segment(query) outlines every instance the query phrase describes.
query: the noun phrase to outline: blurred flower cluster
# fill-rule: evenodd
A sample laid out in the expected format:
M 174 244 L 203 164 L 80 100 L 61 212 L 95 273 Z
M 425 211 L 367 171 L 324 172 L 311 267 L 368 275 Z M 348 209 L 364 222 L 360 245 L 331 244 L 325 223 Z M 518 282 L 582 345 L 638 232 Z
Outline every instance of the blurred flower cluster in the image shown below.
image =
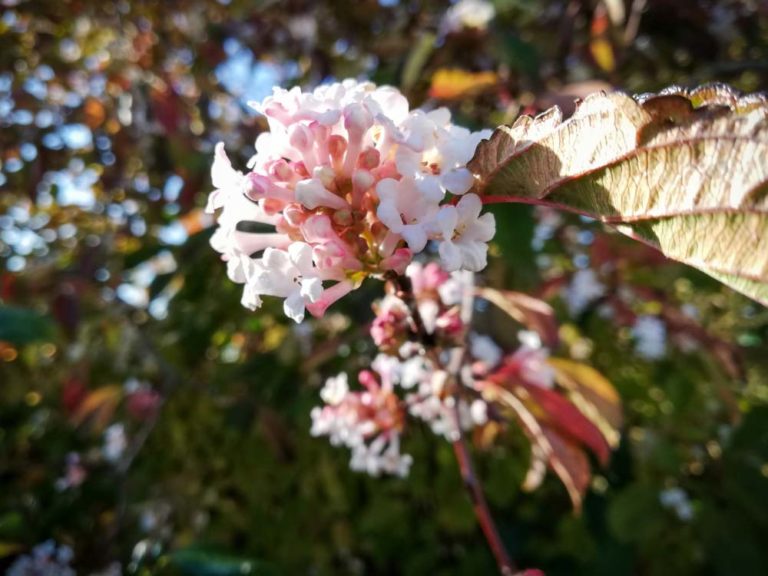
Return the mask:
M 358 372 L 361 391 L 351 389 L 346 372 L 328 379 L 320 393 L 323 405 L 312 410 L 312 435 L 327 436 L 333 445 L 342 445 L 351 449 L 350 468 L 376 476 L 382 474 L 407 475 L 413 462 L 413 457 L 401 451 L 401 440 L 409 417 L 427 424 L 433 433 L 453 443 L 461 441 L 462 434 L 489 427 L 488 438 L 511 420 L 519 419 L 533 446 L 534 460 L 533 472 L 540 475 L 539 464 L 557 470 L 562 464 L 551 439 L 570 444 L 575 452 L 580 443 L 595 452 L 603 464 L 608 460 L 609 444 L 615 442 L 615 432 L 600 430 L 579 412 L 556 387 L 556 370 L 538 332 L 531 330 L 518 331 L 519 346 L 510 352 L 503 350 L 490 336 L 472 331 L 471 317 L 477 291 L 472 273 L 465 271 L 449 273 L 434 261 L 426 264 L 416 261 L 408 265 L 404 278 L 390 282 L 387 295 L 373 305 L 375 316 L 370 328 L 370 334 L 379 351 L 369 367 Z M 488 290 L 486 296 L 503 305 L 514 306 L 504 294 Z M 543 432 L 548 422 L 561 431 Z M 579 502 L 581 487 L 572 496 L 576 506 Z M 583 473 L 586 459 L 579 462 Z

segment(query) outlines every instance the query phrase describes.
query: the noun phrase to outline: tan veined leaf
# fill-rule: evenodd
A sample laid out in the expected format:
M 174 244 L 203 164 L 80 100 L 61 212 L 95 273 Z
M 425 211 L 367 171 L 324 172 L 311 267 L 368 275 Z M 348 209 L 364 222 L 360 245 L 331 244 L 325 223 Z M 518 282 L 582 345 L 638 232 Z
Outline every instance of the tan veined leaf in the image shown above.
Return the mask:
M 476 191 L 487 202 L 519 202 L 546 205 L 576 212 L 599 220 L 655 247 L 670 258 L 692 265 L 756 300 L 768 306 L 768 99 L 760 95 L 743 96 L 724 85 L 709 85 L 690 91 L 673 87 L 657 95 L 643 95 L 634 99 L 622 93 L 595 93 L 584 100 L 570 119 L 563 121 L 559 108 L 552 108 L 535 118 L 521 117 L 514 125 L 498 127 L 490 139 L 481 143 L 468 167 L 478 176 Z

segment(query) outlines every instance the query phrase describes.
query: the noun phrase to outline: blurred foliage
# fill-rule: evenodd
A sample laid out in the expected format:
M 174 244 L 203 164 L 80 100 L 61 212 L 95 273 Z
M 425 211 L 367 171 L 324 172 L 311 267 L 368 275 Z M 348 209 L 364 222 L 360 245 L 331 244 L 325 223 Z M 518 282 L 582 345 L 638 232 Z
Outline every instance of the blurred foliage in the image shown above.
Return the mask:
M 48 538 L 73 546 L 78 574 L 490 574 L 496 569 L 462 487 L 450 446 L 414 427 L 405 445 L 416 460 L 408 480 L 372 479 L 349 472 L 345 454 L 309 436 L 309 412 L 325 375 L 366 366 L 375 352 L 365 336 L 371 302 L 382 286 L 368 284 L 319 320 L 296 327 L 269 304 L 258 314 L 246 313 L 208 243 L 210 219 L 203 215 L 213 145 L 221 139 L 245 161 L 264 122 L 245 105 L 268 94 L 272 85 L 309 85 L 355 75 L 402 87 L 415 106 L 451 105 L 460 123 L 485 128 L 558 103 L 568 114 L 574 97 L 612 86 L 632 92 L 655 91 L 667 85 L 726 81 L 747 92 L 768 88 L 768 7 L 756 0 L 498 0 L 488 27 L 465 27 L 446 17 L 449 3 L 396 0 L 99 2 L 0 0 L 0 487 L 0 567 Z M 695 271 L 674 263 L 587 220 L 512 205 L 493 208 L 500 225 L 485 283 L 550 299 L 562 321 L 558 354 L 590 363 L 611 379 L 624 400 L 627 422 L 623 440 L 609 468 L 596 475 L 581 516 L 572 515 L 565 490 L 551 477 L 532 495 L 519 491 L 530 459 L 523 435 L 516 432 L 475 454 L 502 536 L 520 565 L 541 567 L 549 575 L 763 575 L 768 568 L 768 312 Z M 637 318 L 656 317 L 663 327 L 662 354 L 642 357 Z M 575 306 L 574 273 L 590 269 L 602 288 L 585 306 Z M 478 310 L 478 329 L 508 344 L 496 312 Z

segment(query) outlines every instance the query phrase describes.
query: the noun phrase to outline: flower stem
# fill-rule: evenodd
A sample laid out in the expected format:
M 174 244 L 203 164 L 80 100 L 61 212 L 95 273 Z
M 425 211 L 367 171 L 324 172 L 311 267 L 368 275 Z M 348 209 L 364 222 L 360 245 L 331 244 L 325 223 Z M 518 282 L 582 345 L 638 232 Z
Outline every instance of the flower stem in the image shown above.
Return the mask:
M 501 576 L 513 576 L 516 570 L 499 534 L 486 500 L 479 480 L 475 473 L 474 468 L 464 435 L 460 433 L 459 438 L 453 442 L 453 448 L 459 467 L 464 485 L 472 502 L 475 515 L 494 556 Z
M 465 363 L 467 350 L 466 345 L 454 349 L 445 368 L 454 384 L 454 412 L 458 434 L 457 438 L 452 444 L 463 482 L 472 502 L 475 515 L 497 563 L 501 576 L 515 576 L 517 571 L 503 543 L 485 498 L 481 483 L 475 472 L 467 443 L 461 430 L 459 415 L 459 398 L 462 387 L 462 368 Z M 415 300 L 410 280 L 406 277 L 391 273 L 386 278 L 390 282 L 392 291 L 405 302 L 411 312 L 413 323 L 412 328 L 418 341 L 424 346 L 424 352 L 437 366 L 441 365 L 439 352 L 435 347 L 434 336 L 426 331 Z M 461 318 L 467 328 L 471 322 L 474 296 L 474 278 L 468 273 L 463 279 L 464 292 L 461 304 Z

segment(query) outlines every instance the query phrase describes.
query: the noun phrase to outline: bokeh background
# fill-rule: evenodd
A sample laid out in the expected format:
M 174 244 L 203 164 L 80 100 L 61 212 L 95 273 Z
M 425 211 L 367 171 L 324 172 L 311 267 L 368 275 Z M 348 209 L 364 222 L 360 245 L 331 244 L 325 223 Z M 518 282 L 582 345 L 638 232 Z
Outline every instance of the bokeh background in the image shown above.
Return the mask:
M 372 479 L 349 471 L 347 453 L 309 436 L 309 413 L 325 376 L 366 366 L 375 352 L 366 337 L 371 302 L 383 288 L 373 280 L 318 320 L 294 326 L 271 302 L 257 314 L 247 312 L 208 242 L 212 221 L 204 212 L 213 146 L 219 140 L 242 167 L 265 123 L 245 104 L 270 94 L 272 86 L 311 86 L 351 76 L 403 89 L 414 106 L 450 106 L 458 123 L 474 128 L 491 127 L 556 104 L 571 112 L 574 98 L 612 87 L 636 93 L 721 80 L 747 92 L 768 89 L 768 5 L 758 0 L 503 0 L 453 3 L 411 0 L 94 2 L 82 0 L 0 0 L 0 568 L 13 575 L 134 574 L 493 575 L 495 567 L 459 478 L 451 447 L 419 426 L 411 427 L 404 447 L 416 458 L 409 479 Z M 565 489 L 551 477 L 534 494 L 520 492 L 530 454 L 524 436 L 512 429 L 492 445 L 474 445 L 479 470 L 504 539 L 520 565 L 540 567 L 549 575 L 768 575 L 768 311 L 704 276 L 583 218 L 508 204 L 494 209 L 500 225 L 483 282 L 543 297 L 557 309 L 562 344 L 556 354 L 589 363 L 606 375 L 622 395 L 626 417 L 623 439 L 608 470 L 597 469 L 582 515 L 572 513 Z M 494 315 L 477 311 L 485 332 L 495 334 Z

